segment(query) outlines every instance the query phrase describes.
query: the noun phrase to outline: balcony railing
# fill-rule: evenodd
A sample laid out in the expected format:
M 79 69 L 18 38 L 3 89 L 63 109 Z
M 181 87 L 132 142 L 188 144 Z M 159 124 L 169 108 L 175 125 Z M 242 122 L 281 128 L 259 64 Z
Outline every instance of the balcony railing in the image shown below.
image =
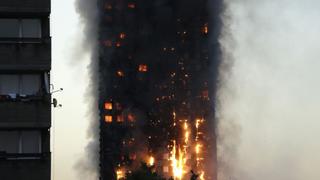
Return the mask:
M 0 152 L 0 174 L 1 180 L 19 180 L 25 179 L 28 180 L 43 180 L 50 179 L 51 163 L 51 158 L 50 153 L 42 154 L 1 154 Z
M 1 58 L 0 65 L 0 70 L 51 70 L 51 38 L 41 38 L 43 39 L 37 38 L 0 38 L 0 54 Z
M 50 153 L 8 153 L 0 151 L 0 160 L 29 160 L 34 159 L 32 160 L 39 159 L 50 159 Z

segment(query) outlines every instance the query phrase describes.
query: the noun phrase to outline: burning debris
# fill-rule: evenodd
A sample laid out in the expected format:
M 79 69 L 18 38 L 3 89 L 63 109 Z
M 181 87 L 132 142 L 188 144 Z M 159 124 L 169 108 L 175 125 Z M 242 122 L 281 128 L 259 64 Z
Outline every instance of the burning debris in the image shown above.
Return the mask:
M 144 64 L 140 64 L 139 67 L 138 71 L 139 70 L 141 72 L 147 72 L 148 70 L 148 66 Z
M 196 1 L 190 0 L 178 1 L 158 0 L 154 1 L 142 0 L 99 0 L 100 23 L 99 30 L 99 72 L 100 80 L 99 85 L 100 113 L 101 117 L 100 132 L 100 180 L 108 180 L 125 179 L 128 173 L 138 168 L 141 161 L 146 162 L 147 166 L 154 167 L 154 171 L 166 177 L 175 180 L 185 180 L 190 179 L 190 173 L 192 169 L 191 179 L 210 180 L 216 180 L 216 138 L 215 134 L 214 105 L 219 46 L 215 43 L 209 43 L 209 36 L 217 40 L 218 33 L 210 33 L 212 26 L 215 32 L 219 31 L 217 18 L 213 21 L 210 17 L 208 7 L 209 0 Z M 219 6 L 220 0 L 212 0 Z M 209 49 L 215 52 L 210 54 Z M 220 12 L 215 12 L 217 16 Z

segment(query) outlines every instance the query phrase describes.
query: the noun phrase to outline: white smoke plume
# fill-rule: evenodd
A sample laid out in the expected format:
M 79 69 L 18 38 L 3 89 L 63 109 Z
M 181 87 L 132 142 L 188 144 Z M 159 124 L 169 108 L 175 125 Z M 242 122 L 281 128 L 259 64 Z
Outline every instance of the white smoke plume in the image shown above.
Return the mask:
M 320 1 L 314 0 L 225 0 L 225 12 L 223 17 L 224 29 L 220 42 L 223 48 L 223 60 L 220 70 L 220 83 L 218 108 L 219 130 L 219 142 L 220 180 L 319 180 L 320 174 L 318 167 L 320 160 L 320 130 L 320 115 L 319 111 L 320 103 L 320 63 L 319 59 L 320 35 Z

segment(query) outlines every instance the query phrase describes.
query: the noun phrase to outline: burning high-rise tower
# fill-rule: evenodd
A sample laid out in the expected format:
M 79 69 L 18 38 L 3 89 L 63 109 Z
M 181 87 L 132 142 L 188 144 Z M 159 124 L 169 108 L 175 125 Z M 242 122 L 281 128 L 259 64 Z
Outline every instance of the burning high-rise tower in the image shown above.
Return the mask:
M 219 16 L 221 5 L 221 0 L 153 0 L 98 0 L 99 14 L 99 86 L 100 128 L 100 180 L 111 180 L 120 179 L 139 165 L 141 160 L 155 165 L 157 172 L 165 176 L 180 180 L 189 178 L 189 171 L 193 170 L 199 174 L 201 179 L 216 180 L 216 146 L 215 123 L 215 97 L 219 50 L 218 39 L 220 28 Z

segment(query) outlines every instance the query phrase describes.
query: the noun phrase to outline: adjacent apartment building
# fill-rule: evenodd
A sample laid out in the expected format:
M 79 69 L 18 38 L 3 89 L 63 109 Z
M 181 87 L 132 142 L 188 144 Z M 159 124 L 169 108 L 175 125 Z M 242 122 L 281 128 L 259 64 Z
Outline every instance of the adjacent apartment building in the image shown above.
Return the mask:
M 51 111 L 50 77 L 51 61 L 51 41 L 49 29 L 50 0 L 1 0 L 0 3 L 0 180 L 49 180 L 51 168 L 50 141 Z

